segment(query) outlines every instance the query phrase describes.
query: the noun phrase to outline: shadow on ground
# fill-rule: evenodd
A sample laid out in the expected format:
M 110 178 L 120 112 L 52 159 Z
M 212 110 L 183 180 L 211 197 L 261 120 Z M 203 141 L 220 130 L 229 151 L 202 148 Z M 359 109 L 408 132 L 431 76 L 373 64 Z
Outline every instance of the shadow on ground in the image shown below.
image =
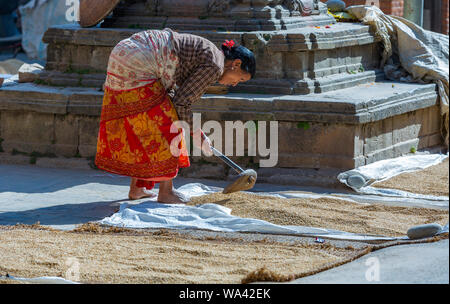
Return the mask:
M 120 203 L 128 200 L 122 199 L 124 200 L 108 201 L 104 201 L 80 204 L 70 204 L 47 207 L 40 208 L 32 210 L 21 211 L 5 212 L 0 214 L 0 225 L 5 225 L 26 224 L 31 225 L 38 222 L 42 225 L 73 225 L 100 220 L 106 217 L 110 216 L 118 211 L 120 207 Z

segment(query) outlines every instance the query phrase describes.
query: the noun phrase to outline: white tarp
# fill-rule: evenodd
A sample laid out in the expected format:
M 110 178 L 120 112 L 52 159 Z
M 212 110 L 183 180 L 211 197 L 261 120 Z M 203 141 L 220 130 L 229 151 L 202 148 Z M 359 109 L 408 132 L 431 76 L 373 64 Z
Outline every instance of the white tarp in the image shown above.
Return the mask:
M 76 282 L 75 282 L 59 277 L 50 277 L 50 276 L 31 278 L 25 278 L 9 276 L 6 277 L 0 276 L 1 279 L 8 279 L 16 281 L 19 281 L 28 284 L 80 284 Z
M 343 183 L 360 193 L 374 195 L 411 198 L 441 201 L 448 201 L 448 197 L 440 197 L 429 195 L 424 195 L 393 189 L 387 189 L 370 187 L 371 184 L 383 181 L 403 173 L 412 172 L 424 169 L 431 166 L 436 165 L 448 158 L 449 154 L 436 154 L 416 153 L 418 154 L 408 155 L 396 158 L 383 160 L 374 163 L 341 173 L 337 177 L 339 181 Z
M 214 231 L 229 232 L 246 232 L 296 235 L 303 236 L 322 237 L 345 240 L 361 240 L 366 241 L 381 240 L 386 241 L 400 239 L 407 239 L 407 236 L 398 238 L 382 236 L 358 234 L 317 227 L 295 226 L 289 226 L 277 225 L 263 220 L 248 218 L 243 218 L 231 215 L 231 209 L 215 204 L 205 204 L 197 206 L 189 206 L 178 204 L 161 204 L 156 202 L 156 198 L 152 198 L 140 204 L 132 205 L 122 204 L 120 210 L 111 216 L 97 222 L 101 224 L 130 228 L 155 228 L 178 229 L 202 229 Z M 217 191 L 204 185 L 195 183 L 185 185 L 177 189 L 181 192 L 192 197 L 212 193 Z
M 42 43 L 42 39 L 44 34 L 50 26 L 54 25 L 73 24 L 75 21 L 68 21 L 66 15 L 71 8 L 64 0 L 31 0 L 26 4 L 19 7 L 20 15 L 21 13 L 22 37 L 22 45 L 29 58 L 42 60 L 46 60 L 46 44 Z
M 386 76 L 390 79 L 408 82 L 415 82 L 428 83 L 433 82 L 437 84 L 440 98 L 440 105 L 443 124 L 442 125 L 442 131 L 447 147 L 449 143 L 449 36 L 429 31 L 401 17 L 386 15 L 376 6 L 350 6 L 346 10 L 357 18 L 363 23 L 369 25 L 374 31 L 377 36 L 381 38 L 384 48 L 382 62 Z

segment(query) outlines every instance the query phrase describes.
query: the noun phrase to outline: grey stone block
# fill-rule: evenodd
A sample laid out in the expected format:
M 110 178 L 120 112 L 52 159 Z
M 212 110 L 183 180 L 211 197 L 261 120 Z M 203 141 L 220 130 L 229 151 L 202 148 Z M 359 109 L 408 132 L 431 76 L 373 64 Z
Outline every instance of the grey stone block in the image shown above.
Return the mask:
M 79 153 L 81 157 L 92 157 L 96 155 L 97 147 L 98 129 L 99 131 L 100 121 L 99 117 L 93 117 L 83 116 L 78 118 L 79 132 L 79 143 L 78 147 Z
M 69 157 L 75 157 L 78 150 L 79 137 L 78 130 L 79 129 L 78 122 L 78 118 L 75 116 L 70 114 L 65 116 L 57 115 L 55 117 L 55 139 L 53 143 L 55 152 L 58 155 Z
M 396 94 L 392 94 L 392 82 L 382 82 L 374 84 L 340 90 L 330 93 L 290 96 L 247 94 L 207 95 L 194 105 L 194 112 L 203 113 L 202 122 L 213 120 L 221 121 L 222 129 L 225 121 L 278 121 L 279 148 L 276 167 L 291 168 L 335 168 L 347 170 L 379 160 L 399 156 L 409 152 L 412 146 L 416 148 L 424 148 L 442 143 L 437 122 L 429 123 L 425 126 L 428 131 L 421 131 L 425 119 L 439 122 L 440 116 L 435 100 L 436 96 L 435 85 L 423 85 L 403 83 L 395 83 Z M 50 88 L 20 84 L 0 91 L 1 126 L 0 135 L 4 139 L 3 148 L 9 152 L 13 149 L 25 152 L 55 153 L 59 155 L 73 155 L 76 147 L 83 158 L 95 156 L 102 99 L 103 93 L 93 89 L 81 88 Z M 18 134 L 4 128 L 6 124 L 25 120 L 21 117 L 8 118 L 12 115 L 28 115 L 34 119 L 41 117 L 35 113 L 41 113 L 48 121 L 50 128 L 40 125 L 25 123 Z M 421 101 L 408 105 L 410 112 L 404 113 L 403 104 L 421 97 L 426 98 L 427 102 Z M 264 157 L 257 156 L 243 161 L 243 167 L 254 163 L 258 164 Z M 64 103 L 66 107 L 63 112 L 52 104 Z M 33 132 L 43 129 L 50 134 L 43 132 L 35 137 Z M 43 134 L 45 138 L 36 142 L 34 138 Z M 248 149 L 247 141 L 244 141 L 244 149 Z M 34 98 L 39 98 L 39 102 L 35 102 Z M 428 133 L 436 128 L 436 132 Z
M 20 68 L 18 72 L 19 79 L 19 83 L 32 82 L 33 82 L 37 79 L 44 68 L 44 67 L 39 64 L 35 63 L 34 64 L 30 64 L 24 63 Z
M 433 236 L 440 232 L 442 230 L 442 226 L 438 224 L 434 223 L 432 224 L 428 224 L 415 226 L 408 229 L 407 234 L 410 239 L 419 239 Z
M 0 122 L 1 135 L 4 140 L 2 143 L 3 150 L 7 152 L 12 152 L 14 149 L 21 152 L 32 153 L 30 152 L 49 153 L 54 153 L 51 146 L 54 139 L 55 126 L 54 123 L 54 114 L 11 111 L 6 111 L 2 113 L 2 118 Z

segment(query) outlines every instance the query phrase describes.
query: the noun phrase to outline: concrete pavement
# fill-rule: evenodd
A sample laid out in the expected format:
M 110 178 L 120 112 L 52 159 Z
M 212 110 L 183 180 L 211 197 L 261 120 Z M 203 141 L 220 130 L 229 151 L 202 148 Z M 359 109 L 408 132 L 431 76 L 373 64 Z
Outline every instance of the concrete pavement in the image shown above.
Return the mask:
M 399 245 L 378 250 L 370 253 L 350 263 L 310 276 L 296 280 L 289 283 L 300 284 L 449 284 L 449 240 L 447 239 L 438 242 L 408 245 Z
M 102 219 L 116 212 L 121 203 L 129 202 L 127 198 L 129 178 L 106 173 L 97 170 L 77 169 L 64 169 L 46 168 L 29 165 L 22 165 L 0 164 L 0 225 L 13 225 L 17 223 L 33 224 L 39 221 L 43 225 L 49 225 L 58 229 L 72 229 L 79 224 Z M 395 246 L 375 251 L 355 261 L 327 271 L 291 282 L 299 284 L 324 283 L 343 284 L 388 283 L 449 283 L 449 239 L 433 243 Z M 268 192 L 273 191 L 295 191 L 306 193 L 326 194 L 332 192 L 325 189 L 305 189 L 295 186 L 285 186 L 266 184 L 256 184 L 254 191 Z M 175 188 L 187 183 L 198 182 L 214 187 L 223 187 L 229 182 L 223 181 L 176 178 L 175 183 Z
M 0 225 L 13 225 L 17 223 L 33 224 L 39 221 L 41 225 L 48 225 L 58 229 L 73 229 L 78 224 L 102 219 L 112 214 L 118 210 L 120 204 L 128 202 L 129 178 L 111 174 L 99 170 L 83 169 L 66 169 L 48 168 L 30 165 L 0 164 Z M 212 187 L 223 187 L 231 182 L 177 177 L 173 183 L 176 188 L 188 183 L 202 183 Z M 256 192 L 281 191 L 285 190 L 300 191 L 300 187 L 263 184 L 257 184 L 252 190 Z M 309 193 L 322 190 L 308 190 Z M 321 191 L 326 195 L 326 190 Z

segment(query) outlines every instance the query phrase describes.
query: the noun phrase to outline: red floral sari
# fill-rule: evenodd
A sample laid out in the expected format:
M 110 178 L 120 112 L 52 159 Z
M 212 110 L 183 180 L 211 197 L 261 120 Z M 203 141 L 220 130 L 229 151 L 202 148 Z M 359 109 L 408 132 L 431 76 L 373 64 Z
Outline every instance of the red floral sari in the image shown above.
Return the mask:
M 155 80 L 154 82 L 138 88 L 118 91 L 105 87 L 95 164 L 101 169 L 113 173 L 138 178 L 137 186 L 152 189 L 156 182 L 172 179 L 177 176 L 179 168 L 189 167 L 190 164 L 182 129 L 177 129 L 178 133 L 171 133 L 170 130 L 173 122 L 179 120 L 176 111 L 161 82 Z M 170 147 L 171 143 L 177 136 L 177 147 L 181 153 L 180 157 L 172 154 Z

